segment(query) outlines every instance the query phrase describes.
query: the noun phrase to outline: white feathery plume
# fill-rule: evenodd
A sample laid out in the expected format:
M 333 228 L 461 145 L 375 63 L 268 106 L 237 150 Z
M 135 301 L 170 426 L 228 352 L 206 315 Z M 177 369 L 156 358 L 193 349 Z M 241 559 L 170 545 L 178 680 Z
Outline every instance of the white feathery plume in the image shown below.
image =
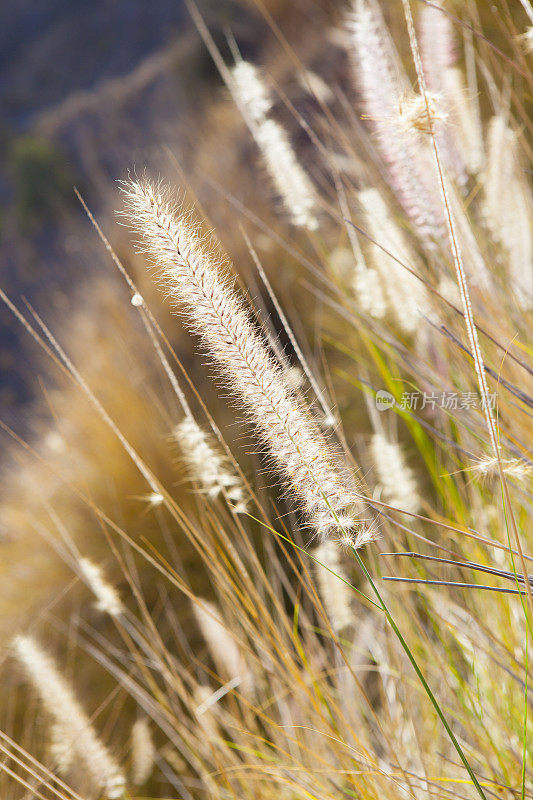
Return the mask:
M 193 603 L 193 609 L 196 620 L 209 649 L 214 662 L 221 678 L 232 679 L 239 679 L 238 687 L 245 693 L 249 692 L 253 684 L 252 675 L 246 664 L 241 651 L 233 638 L 223 623 L 218 609 L 210 602 L 202 598 L 200 603 Z
M 363 312 L 376 319 L 380 319 L 384 317 L 386 310 L 386 302 L 381 284 L 381 280 L 376 270 L 366 264 L 357 242 L 353 249 L 339 247 L 332 251 L 330 258 L 330 266 L 337 278 L 344 284 L 349 285 L 356 297 Z
M 380 276 L 383 289 L 391 312 L 402 330 L 408 334 L 414 333 L 422 320 L 422 314 L 429 309 L 429 302 L 423 283 L 383 250 L 384 248 L 401 261 L 412 268 L 414 261 L 402 232 L 392 218 L 386 204 L 378 190 L 368 189 L 359 193 L 358 198 L 365 212 L 366 224 L 369 234 L 377 243 L 371 245 L 371 253 L 375 267 Z
M 451 20 L 444 11 L 444 2 L 441 2 L 440 7 L 423 5 L 420 10 L 419 19 L 420 36 L 419 36 L 421 55 L 427 87 L 430 91 L 443 91 L 442 80 L 444 71 L 456 63 L 456 47 Z
M 347 282 L 351 279 L 354 267 L 355 257 L 353 248 L 340 246 L 334 248 L 329 255 L 329 265 L 335 277 L 343 283 Z
M 231 469 L 229 460 L 219 449 L 210 435 L 201 428 L 195 420 L 185 396 L 155 334 L 153 322 L 143 314 L 143 321 L 162 365 L 185 415 L 182 421 L 175 428 L 173 433 L 174 437 L 181 447 L 184 458 L 194 478 L 212 499 L 222 493 L 232 502 L 236 513 L 244 513 L 247 509 L 244 488 L 240 479 Z M 164 500 L 161 495 L 152 494 L 150 500 L 152 505 Z
M 321 543 L 311 554 L 321 563 L 316 564 L 316 574 L 320 596 L 334 630 L 338 633 L 352 624 L 354 620 L 353 610 L 351 608 L 352 591 L 344 581 L 344 570 L 340 557 L 340 549 L 334 543 L 329 541 Z
M 315 190 L 307 174 L 297 160 L 293 149 L 285 131 L 277 121 L 272 119 L 266 119 L 257 128 L 255 135 L 256 141 L 261 151 L 265 164 L 277 191 L 282 199 L 293 223 L 297 226 L 303 226 L 310 230 L 315 230 L 319 227 L 316 215 L 316 195 Z
M 55 722 L 50 726 L 49 735 L 48 751 L 54 768 L 61 775 L 67 775 L 71 769 L 75 758 L 75 754 L 72 750 L 69 733 L 63 729 L 69 724 L 65 722 Z
M 102 569 L 87 558 L 81 558 L 78 563 L 81 574 L 83 578 L 97 599 L 95 605 L 97 609 L 113 616 L 117 616 L 124 612 L 124 607 L 115 588 L 106 581 L 102 573 Z
M 517 480 L 527 480 L 533 476 L 533 464 L 524 461 L 520 459 L 498 459 L 495 457 L 481 459 L 472 466 L 470 470 L 483 476 L 499 476 L 500 464 L 504 473 Z
M 250 117 L 253 123 L 259 124 L 267 117 L 272 107 L 272 101 L 271 94 L 257 67 L 244 60 L 239 60 L 231 70 L 231 75 L 233 82 L 233 92 L 246 115 Z
M 378 432 L 372 435 L 370 446 L 370 457 L 375 469 L 377 479 L 383 490 L 383 494 L 387 503 L 406 511 L 417 513 L 420 507 L 420 500 L 415 479 L 411 470 L 405 463 L 404 456 L 400 445 L 387 439 L 384 434 Z
M 76 757 L 77 761 L 82 762 L 93 783 L 101 789 L 109 799 L 122 797 L 126 789 L 126 782 L 122 772 L 107 749 L 97 736 L 89 720 L 75 696 L 72 688 L 60 673 L 51 657 L 42 650 L 32 637 L 18 634 L 12 642 L 13 651 L 39 696 L 46 710 L 51 716 L 64 738 L 64 748 L 69 748 Z
M 231 70 L 230 89 L 258 146 L 271 179 L 289 214 L 293 224 L 314 230 L 319 226 L 316 214 L 317 196 L 311 180 L 298 161 L 284 128 L 275 120 L 268 117 L 271 106 L 270 94 L 256 67 L 248 62 L 240 61 Z
M 411 131 L 426 134 L 430 134 L 439 129 L 446 121 L 449 113 L 445 110 L 440 94 L 428 92 L 426 98 L 418 93 L 411 93 L 404 97 L 400 98 L 398 113 L 395 124 L 398 129 L 407 133 Z
M 229 460 L 218 448 L 210 435 L 199 426 L 192 416 L 186 415 L 175 428 L 173 434 L 182 451 L 184 459 L 193 478 L 210 498 L 215 498 L 221 494 L 225 495 L 234 505 L 234 510 L 238 513 L 243 513 L 247 510 L 244 488 L 240 479 L 230 468 Z
M 422 237 L 438 237 L 444 229 L 444 221 L 436 185 L 432 178 L 427 149 L 423 145 L 416 130 L 405 131 L 397 124 L 402 99 L 408 95 L 408 85 L 379 11 L 369 0 L 353 0 L 351 13 L 348 18 L 348 27 L 353 55 L 355 80 L 360 92 L 360 101 L 365 115 L 374 131 L 380 154 L 387 166 L 391 184 L 402 206 Z
M 387 306 L 382 284 L 381 278 L 377 270 L 362 263 L 357 263 L 353 280 L 353 289 L 360 304 L 363 311 L 376 319 L 382 319 L 385 315 Z
M 141 236 L 141 246 L 160 270 L 172 297 L 176 299 L 190 328 L 201 336 L 204 346 L 217 363 L 231 391 L 237 396 L 248 419 L 254 424 L 256 432 L 267 447 L 273 463 L 284 476 L 288 490 L 298 501 L 309 523 L 319 535 L 350 535 L 356 547 L 372 539 L 371 529 L 360 519 L 363 509 L 350 472 L 342 466 L 338 455 L 314 422 L 308 408 L 292 394 L 284 379 L 282 368 L 273 357 L 241 298 L 237 295 L 220 255 L 205 248 L 197 231 L 183 214 L 175 217 L 175 210 L 162 196 L 160 187 L 154 188 L 144 180 L 128 182 L 123 188 L 130 226 Z
M 456 49 L 452 25 L 448 16 L 436 6 L 424 5 L 420 12 L 420 43 L 422 63 L 429 97 L 433 94 L 439 98 L 439 105 L 442 110 L 443 119 L 435 118 L 434 129 L 443 162 L 461 186 L 467 182 L 466 167 L 457 140 L 454 134 L 455 118 L 454 98 L 449 90 L 448 74 L 454 67 L 456 59 Z M 425 107 L 425 98 L 421 96 L 422 102 Z
M 154 765 L 156 752 L 148 720 L 143 717 L 136 720 L 132 727 L 131 734 L 131 751 L 132 773 L 132 781 L 135 786 L 140 786 L 146 782 L 151 775 Z
M 530 190 L 521 167 L 520 150 L 516 134 L 511 129 L 502 115 L 496 115 L 489 123 L 486 173 L 484 182 L 486 219 L 494 239 L 504 248 L 508 256 L 509 272 L 512 288 L 521 307 L 527 309 L 533 307 L 533 234 L 530 223 L 532 199 Z
M 481 123 L 477 101 L 472 92 L 465 84 L 461 69 L 457 67 L 449 67 L 443 76 L 444 86 L 444 95 L 450 104 L 449 129 L 454 141 L 455 146 L 469 173 L 475 175 L 479 173 L 484 163 L 484 148 Z

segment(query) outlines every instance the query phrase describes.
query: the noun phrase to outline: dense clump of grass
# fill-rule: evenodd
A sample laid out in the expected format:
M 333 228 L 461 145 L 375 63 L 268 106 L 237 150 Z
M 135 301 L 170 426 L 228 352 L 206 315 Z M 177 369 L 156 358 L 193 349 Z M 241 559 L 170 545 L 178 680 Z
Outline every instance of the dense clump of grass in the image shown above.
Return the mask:
M 400 34 L 413 63 L 403 64 L 375 0 L 355 0 L 331 40 L 344 48 L 350 84 L 313 97 L 316 116 L 305 116 L 264 71 L 243 60 L 233 42 L 235 65 L 226 65 L 194 7 L 192 14 L 250 132 L 258 163 L 249 165 L 275 226 L 267 225 L 238 198 L 225 197 L 235 207 L 235 230 L 225 243 L 243 240 L 250 255 L 252 302 L 212 234 L 205 234 L 192 188 L 184 185 L 186 214 L 163 182 L 138 176 L 121 184 L 120 217 L 133 229 L 139 260 L 154 271 L 177 316 L 166 319 L 155 294 L 140 289 L 97 224 L 95 228 L 125 283 L 124 305 L 135 318 L 143 362 L 158 366 L 148 389 L 121 377 L 121 363 L 93 385 L 88 363 L 70 356 L 34 310 L 28 319 L 4 299 L 86 405 L 83 416 L 97 419 L 100 461 L 89 459 L 74 430 L 27 445 L 43 470 L 50 466 L 64 487 L 43 485 L 38 506 L 25 514 L 17 497 L 4 503 L 11 526 L 31 524 L 57 551 L 83 587 L 74 612 L 65 618 L 47 611 L 41 628 L 57 631 L 60 651 L 94 663 L 112 683 L 98 703 L 87 685 L 79 701 L 72 682 L 30 634 L 18 634 L 10 648 L 9 680 L 30 683 L 43 713 L 41 732 L 6 715 L 0 742 L 6 796 L 64 797 L 311 798 L 533 797 L 529 662 L 533 602 L 528 567 L 533 556 L 527 522 L 531 511 L 533 372 L 528 362 L 533 283 L 532 208 L 527 163 L 530 148 L 522 82 L 532 88 L 524 39 L 509 28 L 505 52 L 489 44 L 470 8 L 459 19 L 448 6 L 424 5 L 415 19 L 408 0 L 397 2 L 406 23 Z M 104 530 L 109 564 L 91 559 L 85 529 L 64 498 L 66 489 Z M 315 158 L 307 165 L 277 115 L 284 103 L 308 139 Z M 206 385 L 191 380 L 190 370 L 210 371 L 225 391 L 216 404 L 205 404 Z M 173 349 L 168 332 L 183 325 L 210 363 L 188 361 L 189 334 Z M 318 86 L 285 41 L 295 78 L 313 94 Z M 275 269 L 291 270 L 304 302 L 292 303 Z M 95 491 L 104 478 L 122 488 L 106 506 Z M 236 409 L 238 420 L 224 425 L 224 407 Z M 121 388 L 123 402 L 113 402 L 113 385 Z M 135 524 L 127 513 L 136 502 Z

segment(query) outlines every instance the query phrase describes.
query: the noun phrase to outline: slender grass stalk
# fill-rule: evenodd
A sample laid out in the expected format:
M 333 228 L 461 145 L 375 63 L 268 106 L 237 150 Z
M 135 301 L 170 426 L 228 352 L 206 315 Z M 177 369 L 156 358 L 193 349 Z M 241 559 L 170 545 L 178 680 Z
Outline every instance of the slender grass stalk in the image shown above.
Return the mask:
M 524 710 L 523 733 L 522 762 L 521 791 L 521 798 L 524 800 L 525 796 L 526 759 L 527 749 L 527 731 L 528 709 L 528 690 L 529 668 L 528 658 L 529 646 L 529 635 L 527 627 L 525 633 L 526 638 L 525 657 L 525 666 L 526 672 L 525 676 L 524 699 Z
M 231 680 L 236 680 L 242 692 L 249 692 L 253 685 L 252 674 L 246 665 L 243 655 L 239 647 L 223 622 L 219 612 L 214 604 L 202 598 L 200 603 L 194 603 L 193 608 L 194 614 L 220 675 Z
M 444 113 L 445 119 L 435 121 L 433 128 L 437 137 L 445 166 L 462 187 L 466 184 L 468 176 L 458 137 L 454 134 L 460 120 L 455 103 L 457 99 L 461 100 L 464 91 L 462 86 L 457 86 L 457 79 L 460 73 L 453 67 L 457 59 L 452 23 L 448 16 L 439 7 L 423 5 L 420 14 L 420 42 L 421 56 L 428 89 L 432 96 L 438 96 L 440 105 Z M 461 111 L 468 111 L 464 102 Z
M 486 422 L 492 449 L 498 462 L 505 510 L 510 516 L 510 521 L 520 558 L 525 580 L 530 610 L 533 614 L 533 595 L 524 559 L 522 545 L 511 505 L 506 479 L 502 468 L 496 423 L 489 400 L 489 395 L 485 369 L 476 326 L 474 320 L 469 290 L 464 267 L 462 255 L 450 202 L 447 181 L 442 169 L 437 140 L 433 134 L 432 139 L 434 160 L 439 183 L 452 254 L 463 307 L 465 323 L 472 352 L 482 403 L 482 408 Z M 410 42 L 421 92 L 427 100 L 427 91 L 409 0 L 402 0 L 407 24 Z
M 417 662 L 410 648 L 399 629 L 360 555 L 355 548 L 351 548 L 352 552 L 369 583 L 391 627 L 415 671 L 427 695 L 446 731 L 452 743 L 471 779 L 478 793 L 483 800 L 488 800 L 461 746 L 449 724 L 437 700 Z
M 335 416 L 320 387 L 302 351 L 280 304 L 275 294 L 258 257 L 248 238 L 246 237 L 247 245 L 255 264 L 256 268 L 281 321 L 288 337 L 306 376 L 321 406 L 324 413 L 324 424 L 329 427 L 335 426 Z

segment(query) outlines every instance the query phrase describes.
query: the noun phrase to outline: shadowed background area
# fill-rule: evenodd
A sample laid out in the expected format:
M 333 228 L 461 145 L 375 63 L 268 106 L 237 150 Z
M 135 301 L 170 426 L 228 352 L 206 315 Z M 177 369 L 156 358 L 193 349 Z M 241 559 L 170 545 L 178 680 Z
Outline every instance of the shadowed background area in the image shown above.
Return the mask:
M 151 169 L 155 174 L 168 172 L 168 147 L 185 167 L 214 133 L 200 124 L 209 99 L 220 89 L 220 79 L 181 0 L 72 2 L 50 0 L 40 3 L 2 4 L 0 13 L 0 256 L 2 288 L 9 294 L 43 301 L 50 312 L 65 318 L 71 291 L 79 281 L 98 269 L 100 248 L 91 252 L 92 233 L 72 189 L 76 184 L 96 214 L 113 206 L 116 180 L 138 165 Z M 216 41 L 227 52 L 226 35 L 231 31 L 246 56 L 256 56 L 271 33 L 259 10 L 247 0 L 205 0 L 198 5 Z M 34 365 L 26 356 L 10 315 L 3 306 L 0 310 L 0 401 L 5 421 L 21 420 L 16 408 L 30 398 Z M 329 19 L 335 3 L 295 4 L 277 0 L 262 5 L 284 27 Z M 225 159 L 222 143 L 218 153 L 211 154 L 215 162 Z

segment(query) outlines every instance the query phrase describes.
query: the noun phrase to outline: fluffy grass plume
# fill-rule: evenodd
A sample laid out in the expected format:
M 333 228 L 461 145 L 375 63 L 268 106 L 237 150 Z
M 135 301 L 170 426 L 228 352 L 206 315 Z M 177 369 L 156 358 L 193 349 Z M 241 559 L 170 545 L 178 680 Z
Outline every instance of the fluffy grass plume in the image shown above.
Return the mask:
M 254 325 L 242 299 L 236 293 L 223 260 L 213 247 L 208 248 L 189 217 L 170 202 L 168 190 L 140 179 L 123 185 L 127 221 L 138 237 L 140 249 L 147 253 L 190 328 L 199 334 L 206 350 L 214 358 L 230 390 L 238 396 L 244 411 L 267 448 L 273 462 L 284 477 L 290 493 L 299 501 L 310 526 L 321 536 L 353 534 L 355 547 L 372 540 L 371 531 L 363 519 L 362 504 L 347 469 L 342 467 L 336 454 L 316 425 L 308 411 L 292 393 L 284 378 L 282 370 L 270 353 L 266 342 Z
M 266 169 L 294 225 L 303 226 L 309 230 L 314 230 L 318 228 L 317 209 L 317 195 L 308 174 L 298 161 L 285 130 L 279 122 L 269 116 L 272 103 L 270 93 L 259 72 L 251 63 L 239 60 L 232 70 L 230 86 L 248 124 L 263 158 Z
M 69 767 L 73 759 L 81 760 L 94 785 L 100 788 L 104 795 L 112 800 L 123 796 L 126 788 L 126 780 L 121 770 L 108 750 L 98 737 L 89 719 L 83 710 L 73 690 L 48 654 L 43 651 L 32 637 L 19 635 L 12 641 L 12 650 L 48 713 L 55 722 L 56 754 L 58 750 L 57 742 L 63 740 L 63 750 L 69 752 L 73 758 L 65 765 Z
M 209 497 L 216 497 L 222 493 L 233 503 L 236 513 L 245 513 L 246 507 L 245 490 L 240 479 L 230 468 L 228 461 L 211 440 L 210 436 L 201 428 L 191 416 L 185 416 L 175 429 L 173 435 L 182 450 L 184 459 L 192 477 Z
M 115 616 L 120 614 L 125 610 L 118 594 L 114 587 L 109 584 L 105 579 L 100 568 L 86 557 L 79 560 L 79 568 L 83 578 L 96 597 L 96 607 L 101 611 Z

